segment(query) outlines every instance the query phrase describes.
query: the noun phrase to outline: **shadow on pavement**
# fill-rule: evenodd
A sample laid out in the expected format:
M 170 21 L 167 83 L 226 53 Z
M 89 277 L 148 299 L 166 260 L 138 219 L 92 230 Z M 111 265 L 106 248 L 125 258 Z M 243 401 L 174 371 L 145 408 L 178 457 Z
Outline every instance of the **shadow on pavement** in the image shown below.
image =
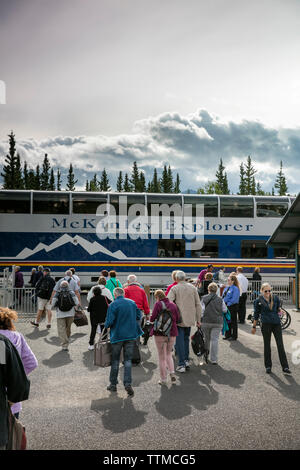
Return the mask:
M 95 366 L 94 363 L 94 352 L 93 350 L 91 351 L 88 350 L 83 353 L 83 365 L 89 369 L 90 370 L 102 369 L 98 366 Z
M 42 363 L 48 367 L 52 368 L 56 368 L 64 366 L 72 362 L 73 362 L 69 355 L 70 354 L 66 351 L 60 350 L 48 359 L 42 361 Z
M 288 381 L 289 383 L 284 382 L 281 378 L 276 375 L 276 374 L 273 373 L 269 375 L 270 379 L 274 379 L 275 384 L 271 383 L 272 382 L 267 381 L 268 384 L 279 392 L 286 398 L 296 401 L 300 401 L 300 387 L 299 385 L 292 376 L 284 376 Z
M 48 339 L 49 338 L 44 338 L 44 340 L 47 344 L 57 347 L 57 346 L 61 346 L 61 342 L 59 338 L 60 337 L 54 336 L 53 336 Z
M 202 385 L 198 382 L 198 378 L 191 374 L 186 373 L 183 377 L 178 378 L 177 385 L 172 385 L 171 387 L 161 386 L 161 395 L 159 400 L 154 403 L 158 412 L 168 420 L 177 420 L 182 418 L 191 414 L 194 408 L 201 410 L 206 410 L 209 406 L 214 405 L 218 402 L 219 394 L 210 384 Z
M 71 342 L 73 342 L 80 338 L 84 336 L 88 336 L 87 335 L 86 333 L 74 333 L 76 334 L 72 334 L 70 338 Z
M 24 335 L 28 338 L 32 340 L 35 340 L 43 337 L 48 335 L 50 332 L 51 331 L 47 329 L 43 330 L 38 329 L 40 328 L 34 327 L 33 326 L 34 330 L 31 333 Z
M 257 358 L 261 357 L 261 354 L 257 352 L 252 349 L 245 346 L 238 340 L 234 341 L 231 341 L 230 344 L 230 348 L 239 353 L 240 354 L 244 354 L 251 358 Z
M 146 422 L 146 415 L 149 413 L 142 411 L 137 411 L 134 407 L 132 398 L 128 398 L 124 399 L 112 394 L 112 397 L 91 401 L 91 410 L 101 414 L 102 423 L 104 427 L 114 433 L 122 433 L 141 426 Z
M 207 385 L 211 383 L 211 379 L 216 383 L 220 384 L 227 385 L 233 388 L 241 388 L 245 381 L 246 377 L 245 375 L 235 370 L 228 370 L 224 369 L 218 365 L 204 364 L 201 368 L 201 372 L 205 370 L 206 374 L 199 374 L 199 380 Z

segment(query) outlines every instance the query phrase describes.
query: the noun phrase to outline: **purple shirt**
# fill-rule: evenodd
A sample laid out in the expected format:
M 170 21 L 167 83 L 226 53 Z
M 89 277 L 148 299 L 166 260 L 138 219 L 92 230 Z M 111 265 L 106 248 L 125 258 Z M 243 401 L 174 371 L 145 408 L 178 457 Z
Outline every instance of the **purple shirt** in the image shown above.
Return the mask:
M 38 363 L 36 357 L 27 343 L 25 339 L 22 334 L 16 331 L 8 330 L 4 330 L 0 329 L 0 334 L 6 336 L 16 348 L 22 360 L 26 375 L 27 375 L 37 367 Z M 11 408 L 13 414 L 20 412 L 22 406 L 20 402 L 14 404 Z
M 24 285 L 23 275 L 20 271 L 16 271 L 18 272 L 15 272 L 15 287 L 18 288 L 22 288 Z
M 203 269 L 200 273 L 198 277 L 198 280 L 202 282 L 203 281 L 205 276 L 208 271 L 208 269 Z
M 171 337 L 175 337 L 178 336 L 178 332 L 177 323 L 178 323 L 180 318 L 180 314 L 177 305 L 169 300 L 170 299 L 167 298 L 163 299 L 163 303 L 164 302 L 167 309 L 171 312 L 173 320 L 171 329 L 170 334 Z M 162 310 L 163 308 L 161 301 L 157 301 L 154 306 L 150 320 L 150 322 L 154 322 Z M 154 327 L 152 327 L 150 334 L 151 337 L 154 333 L 153 331 Z

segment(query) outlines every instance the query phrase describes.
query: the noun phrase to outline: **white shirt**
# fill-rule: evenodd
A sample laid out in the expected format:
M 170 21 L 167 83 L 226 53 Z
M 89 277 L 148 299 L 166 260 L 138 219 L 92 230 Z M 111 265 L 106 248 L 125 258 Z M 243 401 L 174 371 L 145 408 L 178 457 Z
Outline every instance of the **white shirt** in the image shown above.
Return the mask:
M 93 296 L 93 291 L 95 287 L 100 287 L 102 291 L 102 295 L 103 295 L 108 298 L 112 303 L 114 299 L 109 289 L 102 285 L 96 284 L 98 285 L 93 286 L 88 293 L 87 297 L 87 301 L 89 302 Z
M 240 272 L 237 276 L 238 282 L 239 280 L 240 288 L 241 293 L 247 293 L 248 285 L 248 279 L 241 273 Z

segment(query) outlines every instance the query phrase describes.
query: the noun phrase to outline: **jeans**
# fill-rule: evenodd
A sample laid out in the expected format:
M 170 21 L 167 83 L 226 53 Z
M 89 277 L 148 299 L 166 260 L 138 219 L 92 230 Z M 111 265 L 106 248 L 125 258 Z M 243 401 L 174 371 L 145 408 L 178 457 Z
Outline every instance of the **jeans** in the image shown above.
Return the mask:
M 179 327 L 178 325 L 178 335 L 176 339 L 176 352 L 178 356 L 179 361 L 178 364 L 180 366 L 185 366 L 185 361 L 189 361 L 189 348 L 190 336 L 191 328 L 189 327 Z
M 210 351 L 210 359 L 213 363 L 218 361 L 218 353 L 219 337 L 221 330 L 222 326 L 209 324 L 202 324 L 202 330 L 204 334 L 205 340 L 205 345 L 206 349 Z
M 282 333 L 282 329 L 280 324 L 274 324 L 262 323 L 261 328 L 262 333 L 264 342 L 264 360 L 266 368 L 272 368 L 271 351 L 271 336 L 273 332 L 273 336 L 274 335 L 278 351 L 280 361 L 282 369 L 289 368 L 286 355 L 283 343 Z
M 111 385 L 118 385 L 118 375 L 119 371 L 120 355 L 123 347 L 124 359 L 124 380 L 123 382 L 125 387 L 131 385 L 132 379 L 131 373 L 132 363 L 132 359 L 134 347 L 135 340 L 131 340 L 127 341 L 123 341 L 111 344 L 112 350 L 112 358 L 110 376 L 110 381 Z

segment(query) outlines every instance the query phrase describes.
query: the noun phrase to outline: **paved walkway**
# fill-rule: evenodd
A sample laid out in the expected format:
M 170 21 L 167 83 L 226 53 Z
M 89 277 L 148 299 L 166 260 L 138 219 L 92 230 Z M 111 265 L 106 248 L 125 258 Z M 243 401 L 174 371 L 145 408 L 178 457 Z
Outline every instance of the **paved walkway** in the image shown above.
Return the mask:
M 276 349 L 273 354 L 273 375 L 266 375 L 263 363 L 263 345 L 259 329 L 256 336 L 250 335 L 250 322 L 239 328 L 239 339 L 235 342 L 220 341 L 219 365 L 197 365 L 197 358 L 191 353 L 196 362 L 187 373 L 178 375 L 178 385 L 158 386 L 159 373 L 157 365 L 157 356 L 153 338 L 149 343 L 149 347 L 142 348 L 142 364 L 133 368 L 135 396 L 129 399 L 120 380 L 118 394 L 111 394 L 106 390 L 110 368 L 101 369 L 93 365 L 93 352 L 87 350 L 89 333 L 89 327 L 72 327 L 72 340 L 69 353 L 60 350 L 55 320 L 49 332 L 44 321 L 38 331 L 25 321 L 20 321 L 18 326 L 38 358 L 39 366 L 31 375 L 31 390 L 30 399 L 22 404 L 21 420 L 26 426 L 29 449 L 155 449 L 160 450 L 181 449 L 185 450 L 204 449 L 300 449 L 300 365 L 293 365 L 291 358 L 293 341 L 300 340 L 300 313 L 292 312 L 292 325 L 283 333 L 293 377 L 287 377 L 282 374 Z

